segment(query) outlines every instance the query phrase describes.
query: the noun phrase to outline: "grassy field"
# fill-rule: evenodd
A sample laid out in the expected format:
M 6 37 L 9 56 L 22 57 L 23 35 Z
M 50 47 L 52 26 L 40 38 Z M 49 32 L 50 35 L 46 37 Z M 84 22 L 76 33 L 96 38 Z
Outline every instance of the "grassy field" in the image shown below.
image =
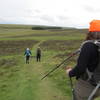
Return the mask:
M 77 57 L 72 58 L 70 62 L 68 64 L 66 63 L 60 68 L 43 80 L 40 79 L 49 71 L 64 60 L 69 54 L 79 48 L 81 43 L 84 41 L 85 37 L 85 33 L 87 33 L 87 30 L 77 29 L 71 29 L 51 30 L 33 30 L 32 31 L 31 26 L 8 25 L 0 25 L 0 100 L 71 100 L 71 91 L 69 79 L 66 75 L 64 68 L 65 66 L 70 65 L 74 66 Z M 28 47 L 30 48 L 32 52 L 32 56 L 30 60 L 30 64 L 25 64 L 24 50 Z M 41 62 L 36 62 L 35 53 L 36 53 L 36 49 L 38 46 L 41 47 L 42 51 L 42 58 Z M 96 99 L 99 100 L 100 100 L 100 99 Z

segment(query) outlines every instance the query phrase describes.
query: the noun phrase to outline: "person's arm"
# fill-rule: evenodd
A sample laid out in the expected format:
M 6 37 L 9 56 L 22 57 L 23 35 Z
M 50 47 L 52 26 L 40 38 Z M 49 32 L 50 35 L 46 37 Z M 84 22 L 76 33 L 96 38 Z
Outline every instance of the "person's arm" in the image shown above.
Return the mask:
M 26 54 L 26 50 L 24 54 L 25 56 Z
M 40 56 L 41 54 L 41 48 L 40 50 Z
M 78 77 L 83 74 L 86 70 L 87 66 L 88 68 L 88 63 L 92 54 L 93 57 L 93 53 L 97 52 L 96 51 L 93 43 L 87 43 L 85 44 L 84 44 L 82 48 L 78 59 L 77 64 L 70 72 L 69 70 L 69 75 L 70 77 L 74 77 L 74 76 Z
M 32 56 L 31 50 L 30 53 Z

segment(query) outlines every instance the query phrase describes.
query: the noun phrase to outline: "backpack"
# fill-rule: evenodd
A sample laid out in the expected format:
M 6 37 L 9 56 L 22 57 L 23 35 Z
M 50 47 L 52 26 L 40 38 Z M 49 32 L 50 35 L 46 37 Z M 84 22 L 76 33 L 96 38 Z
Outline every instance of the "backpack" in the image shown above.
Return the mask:
M 89 40 L 83 43 L 84 44 L 88 42 L 92 42 L 93 43 L 97 46 L 98 46 L 99 57 L 99 61 L 94 71 L 95 72 L 91 72 L 87 69 L 83 76 L 82 76 L 85 80 L 89 81 L 92 85 L 96 86 L 100 81 L 100 41 L 94 40 L 95 41 L 91 40 Z
M 26 56 L 30 56 L 30 50 L 26 50 L 25 52 Z
M 99 61 L 96 68 L 93 73 L 92 77 L 91 77 L 90 81 L 93 85 L 97 85 L 100 81 L 100 41 L 95 41 L 94 44 L 98 46 L 99 57 Z

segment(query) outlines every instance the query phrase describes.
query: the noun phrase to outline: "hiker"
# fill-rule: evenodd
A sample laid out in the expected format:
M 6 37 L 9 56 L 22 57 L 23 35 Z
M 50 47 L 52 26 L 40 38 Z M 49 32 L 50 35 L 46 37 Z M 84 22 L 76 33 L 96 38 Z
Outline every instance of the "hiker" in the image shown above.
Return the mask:
M 41 60 L 41 50 L 39 46 L 36 51 L 36 58 L 37 62 L 40 62 Z
M 76 77 L 77 81 L 74 89 L 75 91 L 76 100 L 88 100 L 88 98 L 93 91 L 94 87 L 95 88 L 97 84 L 96 80 L 97 82 L 97 77 L 99 74 L 98 81 L 99 83 L 100 79 L 100 64 L 98 67 L 98 63 L 100 63 L 99 59 L 99 55 L 100 51 L 98 51 L 99 47 L 92 41 L 100 40 L 100 20 L 93 20 L 90 24 L 89 31 L 86 37 L 86 42 L 84 42 L 81 48 L 81 51 L 78 58 L 76 66 L 73 68 L 69 66 L 69 68 L 67 65 L 66 70 L 66 72 L 70 78 L 72 77 Z M 95 98 L 100 96 L 100 87 L 97 92 L 96 92 L 94 96 L 91 100 L 94 100 Z
M 29 60 L 31 55 L 31 52 L 29 48 L 28 47 L 25 51 L 24 55 L 26 56 L 26 64 L 29 64 Z

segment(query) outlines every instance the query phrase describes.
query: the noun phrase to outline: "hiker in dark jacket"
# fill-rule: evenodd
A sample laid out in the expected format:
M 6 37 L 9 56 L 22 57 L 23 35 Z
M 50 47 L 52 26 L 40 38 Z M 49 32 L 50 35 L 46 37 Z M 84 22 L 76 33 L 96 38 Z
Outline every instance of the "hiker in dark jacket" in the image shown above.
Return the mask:
M 37 62 L 40 62 L 41 60 L 41 51 L 40 47 L 38 47 L 36 53 L 36 58 Z
M 26 65 L 28 63 L 29 65 L 29 60 L 32 53 L 31 52 L 28 47 L 25 51 L 24 55 L 26 56 Z
M 70 76 L 68 77 L 76 77 L 77 81 L 75 88 L 75 93 L 77 100 L 87 100 L 90 95 L 95 87 L 89 80 L 89 76 L 92 75 L 92 74 L 96 68 L 97 64 L 98 66 L 99 61 L 99 57 L 98 46 L 97 47 L 94 43 L 90 42 L 85 42 L 82 47 L 81 50 L 80 54 L 78 58 L 76 66 L 74 68 L 70 67 L 71 68 L 66 69 L 66 73 Z M 100 40 L 100 20 L 99 22 L 97 21 L 92 21 L 90 24 L 89 33 L 87 35 L 86 39 L 87 41 L 92 40 Z M 92 100 L 97 97 L 100 96 L 100 87 L 99 89 L 96 93 Z M 99 24 L 99 25 L 97 24 L 98 22 Z

